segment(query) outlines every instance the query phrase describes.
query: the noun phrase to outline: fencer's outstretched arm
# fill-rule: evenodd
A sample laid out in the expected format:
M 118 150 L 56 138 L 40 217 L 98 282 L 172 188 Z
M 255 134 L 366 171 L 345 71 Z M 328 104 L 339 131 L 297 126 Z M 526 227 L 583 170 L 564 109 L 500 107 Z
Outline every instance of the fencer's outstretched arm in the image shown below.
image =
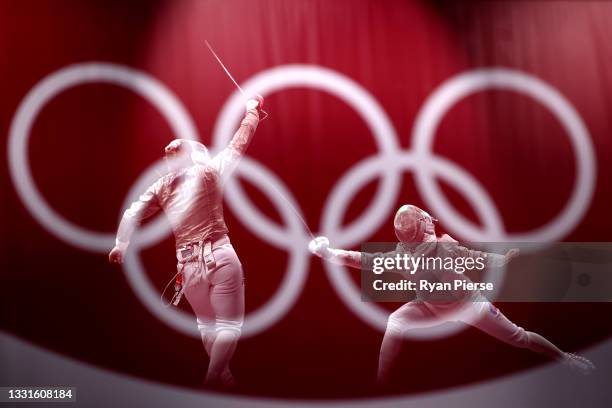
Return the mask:
M 521 250 L 517 249 L 510 249 L 503 255 L 495 253 L 479 251 L 462 246 L 458 244 L 458 241 L 446 234 L 442 236 L 440 241 L 455 257 L 459 257 L 475 259 L 480 257 L 485 259 L 485 263 L 487 267 L 500 267 L 505 265 L 518 256 Z
M 246 104 L 246 113 L 241 123 L 239 128 L 235 133 L 227 147 L 211 159 L 211 165 L 217 169 L 223 181 L 227 180 L 227 176 L 234 170 L 240 158 L 244 155 L 257 128 L 259 121 L 259 112 L 263 105 L 263 97 L 257 95 L 257 99 L 250 99 Z
M 132 234 L 141 221 L 157 213 L 161 208 L 158 198 L 158 190 L 161 180 L 159 180 L 148 188 L 124 213 L 118 228 L 115 245 L 109 255 L 109 261 L 112 263 L 122 263 L 124 254 L 129 244 Z
M 330 262 L 337 264 L 360 269 L 362 266 L 362 253 L 357 251 L 351 251 L 340 249 L 329 248 L 329 240 L 325 237 L 318 237 L 309 242 L 309 248 L 310 252 Z
M 351 251 L 340 249 L 329 248 L 329 240 L 325 237 L 318 237 L 309 242 L 309 248 L 310 252 L 330 262 L 337 264 L 359 269 L 368 270 L 373 270 L 373 258 L 379 256 L 393 256 L 394 252 L 373 254 L 356 251 Z M 448 236 L 446 236 L 442 239 L 442 243 L 447 245 L 447 249 L 451 252 L 448 254 L 457 257 L 471 258 L 475 259 L 482 256 L 486 261 L 486 266 L 491 267 L 497 267 L 505 265 L 519 254 L 519 249 L 511 249 L 504 255 L 483 252 L 471 249 L 458 245 L 456 241 Z

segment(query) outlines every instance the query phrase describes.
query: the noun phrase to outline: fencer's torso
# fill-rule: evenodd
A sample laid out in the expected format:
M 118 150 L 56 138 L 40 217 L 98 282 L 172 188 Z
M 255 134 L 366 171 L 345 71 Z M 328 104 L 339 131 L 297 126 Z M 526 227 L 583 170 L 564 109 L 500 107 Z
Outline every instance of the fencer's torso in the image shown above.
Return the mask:
M 419 245 L 415 248 L 410 248 L 399 242 L 394 253 L 402 254 L 407 253 L 412 256 L 419 256 L 434 257 L 442 259 L 459 257 L 464 256 L 470 256 L 469 252 L 473 252 L 464 247 L 459 246 L 457 242 L 448 235 L 444 235 L 440 237 L 433 236 L 430 240 Z M 475 301 L 481 297 L 480 291 L 476 290 L 430 291 L 418 289 L 415 291 L 417 300 L 433 303 L 437 305 L 450 305 L 459 302 Z M 452 283 L 457 279 L 469 282 L 472 282 L 469 277 L 451 270 L 440 268 L 416 270 L 414 274 L 406 275 L 406 278 L 413 280 L 417 277 L 430 283 Z
M 406 253 L 410 257 L 449 258 L 456 259 L 460 257 L 474 259 L 483 258 L 485 268 L 492 268 L 503 267 L 507 261 L 505 256 L 500 254 L 484 252 L 464 247 L 451 237 L 445 234 L 440 237 L 432 234 L 416 246 L 409 245 L 402 242 L 398 243 L 394 251 L 383 253 L 372 253 L 344 251 L 341 261 L 354 267 L 366 270 L 373 270 L 375 258 L 383 257 L 394 258 L 399 254 L 402 258 Z M 454 280 L 464 281 L 469 284 L 474 282 L 464 273 L 459 273 L 452 269 L 434 268 L 423 270 L 419 268 L 415 271 L 397 270 L 388 270 L 388 272 L 400 273 L 409 281 L 417 281 L 416 300 L 434 304 L 442 308 L 451 308 L 460 303 L 487 301 L 479 290 L 469 289 L 462 289 L 463 286 L 467 288 L 471 286 L 459 285 L 460 289 L 452 289 Z M 418 280 L 425 280 L 429 283 L 450 283 L 451 290 L 432 291 L 421 290 Z
M 139 223 L 162 209 L 168 217 L 174 231 L 177 249 L 190 243 L 217 239 L 228 232 L 223 218 L 222 195 L 222 186 L 237 164 L 246 149 L 259 121 L 258 110 L 249 110 L 228 146 L 212 158 L 204 162 L 195 162 L 189 166 L 174 170 L 159 179 L 151 186 L 125 211 L 118 229 L 116 244 L 127 247 L 131 237 Z
M 160 205 L 166 214 L 173 228 L 177 249 L 193 242 L 204 241 L 218 238 L 228 232 L 223 215 L 223 202 L 220 176 L 216 168 L 210 165 L 194 164 L 196 165 L 170 173 L 159 180 L 156 193 Z

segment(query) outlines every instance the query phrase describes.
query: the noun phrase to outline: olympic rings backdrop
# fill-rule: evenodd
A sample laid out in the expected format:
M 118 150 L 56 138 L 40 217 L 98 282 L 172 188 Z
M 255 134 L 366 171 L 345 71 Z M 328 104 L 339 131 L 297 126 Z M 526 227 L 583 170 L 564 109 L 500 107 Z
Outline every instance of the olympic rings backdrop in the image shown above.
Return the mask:
M 121 269 L 106 263 L 120 214 L 163 171 L 162 149 L 174 136 L 203 141 L 214 153 L 226 146 L 244 111 L 241 97 L 204 47 L 204 38 L 212 43 L 246 91 L 265 94 L 269 119 L 261 123 L 247 154 L 226 188 L 226 215 L 232 241 L 246 270 L 248 314 L 234 366 L 245 393 L 269 397 L 357 398 L 378 392 L 372 388 L 379 346 L 388 313 L 399 305 L 364 303 L 360 298 L 357 273 L 311 258 L 306 249 L 309 237 L 294 210 L 304 217 L 313 231 L 329 237 L 334 247 L 357 248 L 365 241 L 393 241 L 392 219 L 395 209 L 406 202 L 417 204 L 438 217 L 443 230 L 463 241 L 608 241 L 610 226 L 610 108 L 612 51 L 606 46 L 612 19 L 612 6 L 599 3 L 501 3 L 473 6 L 431 2 L 256 2 L 81 2 L 65 0 L 54 2 L 5 2 L 0 20 L 0 46 L 3 51 L 1 121 L 5 138 L 2 213 L 2 329 L 40 346 L 95 365 L 150 380 L 190 387 L 200 383 L 204 359 L 190 309 L 163 309 L 158 294 L 175 270 L 172 236 L 163 215 L 141 227 Z M 450 325 L 434 331 L 415 332 L 399 366 L 418 367 L 421 375 L 397 386 L 401 393 L 438 390 L 523 372 L 544 362 L 462 326 Z M 506 304 L 499 307 L 517 323 L 541 332 L 566 349 L 585 349 L 609 337 L 608 304 Z M 448 361 L 442 373 L 430 360 L 434 358 Z

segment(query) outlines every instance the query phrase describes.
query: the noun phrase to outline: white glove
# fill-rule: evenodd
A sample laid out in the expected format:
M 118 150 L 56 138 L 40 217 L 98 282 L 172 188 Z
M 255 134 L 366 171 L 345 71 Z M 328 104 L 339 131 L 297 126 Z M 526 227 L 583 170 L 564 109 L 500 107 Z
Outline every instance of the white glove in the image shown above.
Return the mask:
M 112 263 L 118 264 L 122 264 L 123 262 L 125 251 L 118 246 L 115 246 L 111 251 L 109 254 L 109 262 Z
M 258 94 L 255 94 L 255 95 L 248 100 L 247 99 L 246 106 L 246 110 L 247 112 L 251 110 L 262 109 L 264 101 L 264 97 Z
M 332 256 L 332 252 L 329 248 L 329 238 L 322 236 L 317 237 L 309 242 L 308 248 L 310 252 L 324 259 L 326 259 Z
M 246 111 L 254 110 L 258 109 L 259 103 L 260 102 L 254 99 L 249 99 L 246 103 Z

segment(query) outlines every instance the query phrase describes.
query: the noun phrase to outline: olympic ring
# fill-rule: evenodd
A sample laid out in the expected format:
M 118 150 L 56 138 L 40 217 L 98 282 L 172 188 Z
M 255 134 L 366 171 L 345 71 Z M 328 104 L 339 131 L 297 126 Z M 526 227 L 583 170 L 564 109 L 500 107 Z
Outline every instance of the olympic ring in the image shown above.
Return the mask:
M 538 78 L 518 71 L 500 68 L 476 70 L 453 77 L 440 86 L 428 99 L 417 116 L 413 132 L 413 143 L 415 152 L 423 163 L 422 171 L 416 173 L 417 186 L 423 193 L 426 203 L 439 218 L 445 220 L 445 227 L 471 241 L 509 241 L 540 242 L 553 241 L 561 238 L 571 231 L 585 214 L 594 192 L 596 175 L 596 160 L 590 136 L 587 129 L 580 116 L 568 100 L 555 89 Z M 453 210 L 433 179 L 434 174 L 426 164 L 433 154 L 432 147 L 435 130 L 445 112 L 466 95 L 489 88 L 506 89 L 525 93 L 544 105 L 558 118 L 570 137 L 577 165 L 576 178 L 570 199 L 559 217 L 548 225 L 530 233 L 508 234 L 503 231 L 492 230 L 481 234 L 459 213 Z M 490 217 L 501 218 L 491 206 L 485 213 Z
M 249 93 L 256 92 L 268 94 L 287 87 L 304 86 L 327 91 L 348 103 L 365 121 L 373 135 L 380 152 L 349 169 L 332 190 L 324 206 L 320 229 L 337 246 L 352 246 L 364 240 L 378 229 L 397 199 L 402 172 L 408 170 L 416 172 L 417 186 L 434 213 L 459 237 L 475 241 L 543 241 L 560 239 L 572 229 L 584 215 L 594 192 L 596 161 L 588 130 L 572 105 L 555 89 L 541 80 L 521 72 L 500 68 L 478 70 L 458 75 L 446 81 L 430 96 L 417 116 L 412 135 L 413 149 L 401 151 L 395 130 L 385 112 L 371 95 L 355 82 L 334 71 L 316 66 L 288 65 L 267 70 L 246 81 L 243 88 Z M 577 162 L 576 180 L 570 200 L 556 220 L 530 233 L 508 234 L 498 211 L 491 198 L 473 176 L 448 159 L 437 156 L 432 152 L 434 132 L 445 111 L 466 95 L 490 87 L 524 92 L 549 108 L 559 119 L 570 137 Z M 85 82 L 105 81 L 128 87 L 151 101 L 167 118 L 176 134 L 186 138 L 197 139 L 197 132 L 182 105 L 156 80 L 131 69 L 109 64 L 83 64 L 63 69 L 47 77 L 32 89 L 20 106 L 13 122 L 9 139 L 9 159 L 11 174 L 21 199 L 40 224 L 59 238 L 72 245 L 95 252 L 106 251 L 112 244 L 112 235 L 91 232 L 69 223 L 53 212 L 33 184 L 26 153 L 27 139 L 33 119 L 45 103 L 64 88 Z M 230 178 L 226 187 L 228 204 L 250 231 L 272 245 L 290 251 L 288 270 L 279 290 L 268 303 L 248 316 L 244 335 L 254 335 L 269 327 L 284 316 L 295 302 L 304 285 L 309 259 L 305 244 L 308 238 L 290 205 L 301 215 L 301 210 L 282 181 L 255 160 L 245 157 L 236 172 L 261 187 L 274 203 L 287 227 L 280 227 L 257 209 L 248 199 L 240 184 Z M 137 232 L 125 264 L 128 281 L 147 308 L 162 321 L 177 330 L 196 336 L 193 318 L 180 311 L 160 308 L 156 291 L 143 273 L 137 254 L 140 248 L 154 244 L 168 232 L 167 225 L 155 224 Z M 326 270 L 331 283 L 343 302 L 366 323 L 379 330 L 384 330 L 388 312 L 376 305 L 360 302 L 360 294 L 344 268 L 326 263 Z M 214 150 L 218 150 L 226 144 L 242 111 L 242 97 L 235 91 L 224 105 L 214 130 Z M 377 176 L 383 179 L 370 206 L 348 226 L 341 230 L 341 221 L 351 199 L 368 181 Z M 435 177 L 442 177 L 466 197 L 477 213 L 482 227 L 476 227 L 451 207 L 435 182 Z M 127 195 L 127 203 L 152 180 L 152 175 L 160 165 L 159 161 L 148 169 Z M 448 336 L 462 327 L 442 326 L 414 333 L 415 338 Z M 275 201 L 280 193 L 286 201 Z
M 76 225 L 67 220 L 50 207 L 34 183 L 30 168 L 27 150 L 29 136 L 34 120 L 44 105 L 61 92 L 74 86 L 87 83 L 104 82 L 126 87 L 152 103 L 168 121 L 173 132 L 183 138 L 197 140 L 197 132 L 191 119 L 186 110 L 177 98 L 161 83 L 147 74 L 119 65 L 104 63 L 87 63 L 68 66 L 45 77 L 31 89 L 19 106 L 11 125 L 8 142 L 8 158 L 10 174 L 21 201 L 39 223 L 48 231 L 65 242 L 78 248 L 104 254 L 115 243 L 115 234 L 94 232 Z M 150 231 L 162 232 L 159 223 L 151 226 Z

